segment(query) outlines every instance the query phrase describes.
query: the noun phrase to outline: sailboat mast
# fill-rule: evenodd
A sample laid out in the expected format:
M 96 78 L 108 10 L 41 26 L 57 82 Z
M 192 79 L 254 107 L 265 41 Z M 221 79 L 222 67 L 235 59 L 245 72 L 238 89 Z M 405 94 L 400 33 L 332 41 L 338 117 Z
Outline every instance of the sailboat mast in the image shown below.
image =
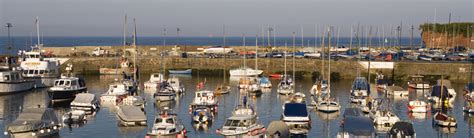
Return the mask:
M 137 77 L 136 73 L 138 72 L 137 66 L 137 62 L 136 57 L 138 53 L 136 43 L 137 35 L 136 20 L 135 18 L 133 19 L 134 23 L 134 32 L 133 39 L 134 53 L 135 51 L 134 56 L 134 64 L 133 62 L 135 74 L 133 75 L 134 77 L 134 81 L 137 81 Z
M 320 78 L 324 80 L 325 73 L 325 69 L 323 68 L 325 68 L 324 61 L 325 57 L 324 59 L 325 55 L 325 40 L 326 30 L 327 29 L 323 28 L 322 41 L 321 50 L 322 48 L 321 53 L 321 71 L 322 69 L 321 74 L 322 78 Z
M 331 64 L 330 59 L 331 59 L 330 50 L 328 53 L 328 88 L 330 88 L 330 76 L 331 72 L 330 67 L 331 66 L 330 62 Z M 328 47 L 329 51 L 332 47 L 331 46 L 331 41 L 332 43 L 331 39 L 331 35 L 332 31 L 331 32 L 332 27 L 331 26 L 328 30 Z
M 353 27 L 351 24 L 350 38 L 350 46 L 349 50 L 352 50 L 353 38 Z
M 304 31 L 303 33 L 304 29 L 303 31 L 303 26 L 301 26 L 301 45 L 303 49 L 304 45 Z
M 223 83 L 227 82 L 226 81 L 226 66 L 227 68 L 226 64 L 227 66 L 226 61 L 226 50 L 225 52 L 226 48 L 226 32 L 225 23 L 223 26 L 223 46 L 224 58 L 224 62 L 223 77 Z
M 293 69 L 293 76 L 291 77 L 293 77 L 292 81 L 295 82 L 295 55 L 296 51 L 295 42 L 295 34 L 296 36 L 295 32 L 291 33 L 293 34 L 293 57 L 292 55 L 293 59 L 293 61 L 292 62 L 294 63 L 292 63 L 293 67 L 292 71 Z
M 370 63 L 371 59 L 371 39 L 372 25 L 369 30 L 368 36 L 369 38 L 368 51 L 369 49 L 368 62 L 368 81 L 370 85 L 370 71 L 371 61 Z
M 287 51 L 287 42 L 285 42 L 285 46 L 284 57 L 284 76 L 286 79 L 287 71 L 287 57 L 286 59 Z
M 245 51 L 244 56 L 244 68 L 246 68 L 246 58 L 247 54 L 246 47 L 246 42 L 245 44 L 246 40 L 246 36 L 244 32 L 243 37 L 243 41 L 244 53 Z
M 126 41 L 126 34 L 127 30 L 126 32 L 127 28 L 126 30 L 127 24 L 127 14 L 125 14 L 123 28 L 123 46 L 125 51 Z
M 258 70 L 258 35 L 256 35 L 256 39 L 255 44 L 256 42 L 255 49 L 255 70 Z
M 37 45 L 40 50 L 41 50 L 41 42 L 40 37 L 39 22 L 39 18 L 37 15 L 35 23 L 36 24 L 37 38 Z

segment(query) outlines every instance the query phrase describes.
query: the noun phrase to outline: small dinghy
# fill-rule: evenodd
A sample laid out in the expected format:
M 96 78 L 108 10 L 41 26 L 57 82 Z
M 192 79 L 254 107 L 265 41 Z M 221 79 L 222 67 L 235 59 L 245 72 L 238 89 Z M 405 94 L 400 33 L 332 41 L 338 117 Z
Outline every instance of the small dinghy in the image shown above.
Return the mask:
M 123 106 L 119 106 L 118 109 L 117 114 L 117 118 L 118 120 L 120 125 L 123 126 L 127 127 L 130 126 L 146 126 L 147 121 L 146 114 L 143 108 L 139 107 L 140 106 L 129 105 L 125 105 Z
M 74 110 L 82 110 L 89 114 L 99 109 L 99 102 L 95 95 L 90 93 L 80 93 L 78 94 L 77 94 L 75 99 L 71 102 L 71 109 Z
M 54 112 L 52 108 L 44 108 L 38 107 L 40 108 L 27 108 L 22 111 L 16 120 L 6 126 L 6 132 L 4 132 L 5 135 L 9 135 L 11 137 L 16 137 L 20 138 L 29 137 L 50 137 L 58 134 L 61 123 L 58 118 Z
M 433 117 L 433 123 L 436 125 L 443 127 L 455 127 L 457 126 L 457 122 L 455 118 L 447 115 L 443 113 L 439 112 L 437 112 Z
M 82 110 L 73 110 L 71 111 L 70 111 L 66 113 L 62 116 L 62 120 L 64 124 L 69 124 L 67 125 L 74 124 L 80 124 L 84 122 L 85 120 L 86 122 L 86 112 Z

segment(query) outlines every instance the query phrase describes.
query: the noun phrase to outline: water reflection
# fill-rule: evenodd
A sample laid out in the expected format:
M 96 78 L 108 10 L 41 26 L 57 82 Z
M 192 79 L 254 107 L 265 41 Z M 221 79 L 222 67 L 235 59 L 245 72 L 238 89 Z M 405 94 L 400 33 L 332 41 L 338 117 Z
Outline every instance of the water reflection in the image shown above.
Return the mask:
M 169 107 L 175 110 L 179 118 L 188 130 L 188 137 L 221 137 L 214 131 L 223 125 L 225 119 L 231 115 L 232 110 L 237 103 L 237 98 L 240 94 L 236 88 L 236 84 L 232 85 L 231 92 L 217 97 L 219 101 L 218 113 L 215 117 L 213 123 L 205 127 L 200 127 L 196 129 L 191 122 L 191 115 L 189 114 L 188 107 L 194 96 L 195 87 L 198 81 L 197 76 L 177 76 L 185 86 L 187 91 L 174 102 L 165 102 L 155 103 L 151 92 L 141 92 L 147 102 L 145 109 L 147 113 L 148 127 L 133 128 L 118 127 L 115 113 L 114 112 L 115 108 L 109 107 L 102 108 L 93 116 L 88 116 L 87 123 L 76 126 L 64 127 L 60 132 L 61 137 L 85 137 L 93 135 L 99 137 L 143 137 L 151 126 L 155 113 L 163 107 Z M 391 110 L 402 120 L 411 120 L 418 136 L 427 137 L 441 136 L 462 137 L 471 137 L 474 130 L 474 116 L 462 113 L 462 108 L 464 101 L 461 94 L 464 84 L 453 83 L 453 87 L 458 91 L 454 104 L 454 108 L 448 112 L 458 119 L 458 128 L 454 131 L 436 127 L 431 127 L 432 121 L 432 116 L 430 112 L 422 114 L 408 113 L 407 105 L 408 101 L 417 99 L 424 100 L 429 91 L 410 91 L 408 97 L 395 97 L 389 96 Z M 55 112 L 59 117 L 70 110 L 68 105 L 62 106 L 56 104 L 51 104 L 47 98 L 46 89 L 39 89 L 16 94 L 0 96 L 0 114 L 1 120 L 0 128 L 5 128 L 5 126 L 16 119 L 21 110 L 27 107 L 47 106 L 53 107 Z M 259 115 L 259 119 L 266 127 L 271 121 L 280 120 L 283 103 L 288 100 L 289 96 L 278 95 L 275 88 L 266 91 L 260 96 L 252 100 Z M 308 136 L 335 137 L 340 129 L 341 118 L 340 113 L 325 114 L 314 111 L 311 111 L 312 128 L 309 132 Z M 341 106 L 341 111 L 350 106 L 349 99 L 349 92 L 351 84 L 353 80 L 342 80 L 337 82 L 331 82 L 332 90 L 331 96 L 336 98 L 339 102 Z M 107 91 L 109 83 L 114 81 L 115 78 L 121 76 L 85 76 L 86 81 L 89 92 L 99 96 Z M 311 79 L 296 79 L 297 87 L 297 91 L 310 95 L 308 90 L 310 89 L 313 83 Z M 222 77 L 212 77 L 200 76 L 199 80 L 206 80 L 206 89 L 213 90 L 218 84 L 222 83 Z M 370 95 L 374 97 L 385 97 L 384 92 L 375 92 Z M 271 79 L 273 86 L 277 86 L 278 80 Z M 142 77 L 141 83 L 147 81 L 149 77 Z M 309 101 L 308 95 L 306 100 Z

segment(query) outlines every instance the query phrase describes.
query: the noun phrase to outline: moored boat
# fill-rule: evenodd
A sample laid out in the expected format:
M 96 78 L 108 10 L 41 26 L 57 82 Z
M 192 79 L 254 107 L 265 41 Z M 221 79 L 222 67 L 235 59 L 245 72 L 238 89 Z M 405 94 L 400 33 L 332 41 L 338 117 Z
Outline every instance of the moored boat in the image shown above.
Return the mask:
M 60 79 L 55 80 L 54 86 L 49 88 L 48 93 L 49 96 L 52 101 L 70 101 L 74 99 L 78 93 L 86 92 L 87 91 L 87 87 L 86 86 L 85 81 L 82 77 L 78 77 L 73 74 L 69 73 L 62 75 Z
M 5 71 L 0 71 L 0 81 L 0 94 L 5 94 L 17 92 L 20 92 L 32 89 L 34 86 L 34 81 L 24 79 L 21 75 L 21 72 L 17 71 L 13 71 L 7 70 Z
M 78 93 L 75 98 L 71 103 L 71 109 L 74 110 L 82 110 L 86 112 L 87 113 L 91 113 L 99 109 L 99 102 L 94 94 L 88 93 Z
M 283 112 L 281 116 L 281 120 L 287 124 L 290 129 L 290 133 L 299 135 L 300 134 L 304 135 L 308 133 L 311 128 L 311 119 L 307 110 L 306 103 L 288 102 L 284 104 L 283 108 Z
M 192 73 L 192 69 L 187 69 L 185 70 L 169 70 L 167 71 L 171 74 L 191 74 Z
M 150 79 L 144 83 L 144 86 L 145 90 L 158 90 L 161 83 L 167 80 L 164 79 L 164 75 L 160 73 L 154 73 L 150 75 Z
M 428 112 L 429 108 L 428 104 L 426 102 L 419 100 L 415 100 L 413 101 L 409 101 L 408 105 L 408 109 L 410 112 L 417 113 L 424 113 Z
M 120 125 L 123 126 L 127 127 L 130 126 L 146 126 L 147 121 L 146 114 L 143 108 L 139 106 L 131 105 L 124 105 L 118 107 L 117 115 L 117 119 Z
M 184 126 L 178 118 L 177 114 L 166 108 L 164 110 L 160 111 L 160 113 L 156 115 L 155 114 L 155 119 L 154 119 L 152 128 L 147 132 L 146 137 L 167 137 L 171 138 L 182 137 L 186 137 L 186 130 Z
M 440 112 L 436 112 L 434 116 L 433 117 L 433 123 L 436 125 L 443 127 L 455 127 L 457 126 L 457 122 L 455 118 L 451 116 L 449 116 L 445 114 Z
M 51 137 L 55 135 L 58 135 L 60 127 L 61 127 L 61 123 L 58 118 L 54 112 L 52 108 L 43 108 L 40 107 L 36 108 L 26 108 L 21 112 L 16 120 L 7 125 L 6 129 L 4 134 L 14 137 L 24 138 L 25 137 Z

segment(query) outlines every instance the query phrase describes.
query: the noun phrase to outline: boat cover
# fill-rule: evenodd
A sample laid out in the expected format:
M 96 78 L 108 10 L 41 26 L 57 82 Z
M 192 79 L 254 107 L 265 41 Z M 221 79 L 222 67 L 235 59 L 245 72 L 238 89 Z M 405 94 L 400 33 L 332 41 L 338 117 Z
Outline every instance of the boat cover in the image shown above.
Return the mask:
M 125 121 L 131 121 L 129 122 L 137 121 L 141 121 L 146 120 L 146 116 L 144 112 L 141 108 L 141 107 L 130 105 L 123 105 L 125 106 L 120 106 L 118 111 L 117 114 L 120 118 L 121 119 Z
M 89 105 L 93 103 L 96 99 L 96 98 L 94 94 L 86 93 L 80 93 L 78 94 L 77 94 L 75 99 L 71 102 L 71 105 Z
M 472 92 L 474 89 L 474 83 L 471 82 L 469 83 L 465 86 L 465 90 L 469 91 L 467 92 Z
M 435 85 L 437 86 L 433 86 L 431 94 L 431 96 L 441 97 L 442 96 L 443 100 L 447 99 L 445 98 L 449 96 L 448 90 L 446 86 L 443 86 L 443 91 L 444 91 L 442 94 L 441 90 L 441 86 L 439 85 Z
M 375 131 L 373 122 L 370 118 L 366 117 L 345 117 L 344 121 L 343 130 L 344 131 L 356 136 L 371 136 L 374 132 Z
M 293 116 L 300 117 L 307 117 L 308 115 L 307 109 L 305 104 L 303 103 L 287 103 L 283 106 L 285 106 L 284 111 L 284 115 L 288 117 L 295 117 Z
M 344 119 L 346 117 L 355 117 L 362 116 L 363 114 L 361 110 L 362 109 L 356 108 L 346 108 L 343 115 Z
M 389 131 L 388 134 L 391 135 L 397 136 L 395 135 L 400 134 L 402 136 L 414 136 L 415 132 L 415 131 L 412 124 L 407 122 L 396 122 Z
M 59 119 L 51 108 L 27 108 L 23 110 L 23 112 L 19 114 L 18 118 L 7 126 L 7 131 L 13 133 L 18 133 L 31 131 L 39 129 L 56 125 L 59 123 Z
M 290 137 L 290 133 L 289 128 L 283 121 L 272 121 L 269 125 L 267 130 L 266 128 L 266 133 L 268 137 L 275 136 L 279 136 L 279 138 L 288 138 Z
M 444 86 L 446 86 L 448 88 L 452 88 L 451 82 L 448 80 L 442 80 Z M 437 85 L 441 85 L 441 80 L 437 80 Z

